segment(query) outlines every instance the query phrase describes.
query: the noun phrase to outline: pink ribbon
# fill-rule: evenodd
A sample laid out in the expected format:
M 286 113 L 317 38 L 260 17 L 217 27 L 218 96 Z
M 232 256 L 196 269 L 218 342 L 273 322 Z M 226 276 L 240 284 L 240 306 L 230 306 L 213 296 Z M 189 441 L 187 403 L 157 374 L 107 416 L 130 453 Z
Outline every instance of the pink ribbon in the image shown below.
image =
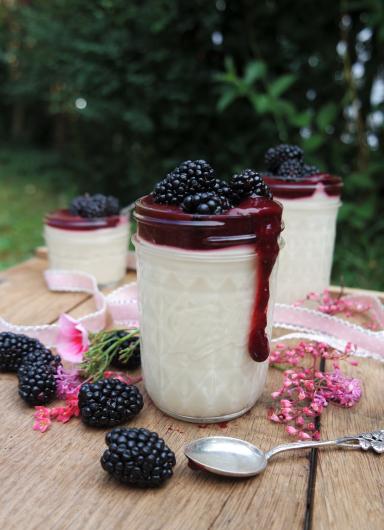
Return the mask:
M 356 354 L 363 357 L 370 357 L 384 361 L 384 331 L 373 331 L 351 322 L 314 310 L 303 307 L 276 303 L 274 311 L 274 326 L 301 332 L 280 337 L 276 341 L 292 338 L 303 338 L 311 336 L 311 340 L 319 340 L 334 345 L 345 345 L 350 341 L 356 348 Z M 378 298 L 370 295 L 350 295 L 346 297 L 356 305 L 360 304 L 369 305 L 371 314 L 377 323 L 384 328 L 384 308 Z
M 274 314 L 274 326 L 299 332 L 274 339 L 280 341 L 286 338 L 310 338 L 314 340 L 321 340 L 330 344 L 340 346 L 349 342 L 355 345 L 357 355 L 384 360 L 384 331 L 371 331 L 358 325 L 336 317 L 303 307 L 291 306 L 283 304 L 276 304 Z M 46 270 L 45 274 L 46 284 L 51 291 L 68 292 L 84 292 L 93 296 L 96 309 L 95 311 L 78 319 L 88 331 L 95 332 L 105 329 L 109 318 L 114 327 L 130 328 L 139 326 L 138 296 L 136 283 L 126 284 L 107 295 L 103 294 L 98 288 L 95 278 L 87 273 L 72 271 Z M 37 338 L 49 347 L 55 345 L 58 331 L 58 325 L 24 326 L 13 325 L 0 317 L 0 331 L 11 331 L 15 333 L 21 333 Z M 378 298 L 370 295 L 351 295 L 347 298 L 356 304 L 369 305 L 372 317 L 384 329 L 384 309 Z
M 88 331 L 96 332 L 105 328 L 110 317 L 113 327 L 131 328 L 139 326 L 139 316 L 137 298 L 137 286 L 134 282 L 124 285 L 107 295 L 101 293 L 93 276 L 83 272 L 51 270 L 47 270 L 44 275 L 48 287 L 51 291 L 68 292 L 84 292 L 92 295 L 96 307 L 95 311 L 78 319 Z M 18 326 L 10 323 L 0 317 L 0 331 L 8 331 L 25 334 L 38 339 L 48 346 L 55 346 L 59 328 L 57 324 L 32 326 Z

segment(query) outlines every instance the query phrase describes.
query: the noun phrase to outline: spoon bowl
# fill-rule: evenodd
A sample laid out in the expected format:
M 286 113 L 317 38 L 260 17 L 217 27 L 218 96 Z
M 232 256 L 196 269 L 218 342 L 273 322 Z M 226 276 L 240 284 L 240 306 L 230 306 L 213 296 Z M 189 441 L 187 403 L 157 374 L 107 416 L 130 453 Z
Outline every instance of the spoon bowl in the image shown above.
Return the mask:
M 216 474 L 225 476 L 248 477 L 256 475 L 262 472 L 268 463 L 264 453 L 255 446 L 243 440 L 227 437 L 216 436 L 197 439 L 186 446 L 184 452 L 186 456 L 196 467 Z
M 278 445 L 265 453 L 249 442 L 236 438 L 216 436 L 197 439 L 186 446 L 184 452 L 193 468 L 201 469 L 218 475 L 243 478 L 257 475 L 265 469 L 270 458 L 281 452 L 300 449 L 327 447 L 331 446 L 341 448 L 366 450 L 370 449 L 379 454 L 384 453 L 384 429 L 340 438 L 333 440 L 300 442 Z

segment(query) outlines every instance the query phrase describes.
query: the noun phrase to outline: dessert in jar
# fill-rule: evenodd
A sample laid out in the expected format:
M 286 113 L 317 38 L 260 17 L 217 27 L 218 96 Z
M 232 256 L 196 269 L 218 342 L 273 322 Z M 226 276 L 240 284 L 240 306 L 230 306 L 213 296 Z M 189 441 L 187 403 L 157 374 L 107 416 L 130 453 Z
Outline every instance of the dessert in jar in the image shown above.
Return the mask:
M 280 201 L 283 206 L 284 238 L 285 244 L 279 257 L 279 269 L 277 277 L 277 287 L 276 302 L 290 304 L 302 299 L 311 292 L 321 292 L 329 286 L 332 266 L 336 231 L 337 214 L 341 204 L 340 200 L 342 181 L 340 177 L 320 172 L 316 167 L 307 165 L 303 162 L 303 152 L 299 147 L 282 144 L 267 151 L 265 159 L 269 173 L 265 178 L 276 200 Z
M 154 402 L 162 411 L 176 418 L 194 422 L 214 422 L 228 420 L 241 415 L 252 407 L 262 392 L 268 368 L 269 340 L 271 332 L 275 277 L 281 227 L 282 206 L 273 200 L 269 190 L 259 175 L 250 169 L 232 177 L 228 183 L 215 178 L 214 172 L 207 162 L 199 160 L 184 162 L 156 186 L 153 193 L 138 200 L 136 206 L 137 233 L 133 240 L 136 248 L 140 314 L 142 368 L 146 390 Z
M 87 195 L 76 197 L 72 202 L 69 209 L 59 210 L 45 216 L 44 235 L 48 251 L 50 269 L 73 270 L 85 272 L 94 275 L 99 285 L 111 285 L 117 283 L 124 277 L 126 268 L 129 231 L 129 224 L 127 215 L 121 214 L 118 199 L 98 194 L 92 196 Z

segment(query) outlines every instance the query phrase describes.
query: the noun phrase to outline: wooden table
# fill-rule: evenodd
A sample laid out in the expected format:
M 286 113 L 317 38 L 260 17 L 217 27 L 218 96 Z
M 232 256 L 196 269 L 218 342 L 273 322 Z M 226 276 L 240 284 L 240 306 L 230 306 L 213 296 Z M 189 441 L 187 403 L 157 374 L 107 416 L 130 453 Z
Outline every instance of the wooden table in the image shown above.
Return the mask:
M 252 479 L 236 481 L 193 471 L 187 466 L 182 450 L 186 443 L 201 436 L 218 434 L 243 438 L 255 443 L 265 450 L 288 439 L 282 428 L 265 419 L 271 391 L 279 386 L 282 373 L 271 368 L 266 389 L 258 404 L 246 415 L 229 423 L 225 429 L 215 425 L 204 428 L 174 420 L 162 414 L 146 398 L 143 412 L 129 425 L 142 426 L 157 431 L 176 453 L 177 461 L 174 477 L 159 490 L 135 490 L 115 482 L 101 468 L 99 460 L 105 448 L 104 431 L 87 428 L 77 418 L 65 425 L 56 423 L 44 434 L 32 430 L 33 411 L 18 398 L 16 375 L 1 372 L 0 484 L 1 488 L 0 527 L 5 530 L 52 529 L 168 529 L 304 529 L 326 530 L 333 529 L 384 529 L 384 457 L 357 451 L 312 451 L 282 455 L 273 459 L 264 474 Z M 48 292 L 41 275 L 47 263 L 42 259 L 34 258 L 0 274 L 0 315 L 18 324 L 53 323 L 63 311 L 77 317 L 93 308 L 93 302 L 85 294 L 57 294 Z M 371 360 L 361 360 L 359 367 L 346 369 L 363 380 L 364 397 L 352 411 L 330 407 L 323 415 L 321 423 L 322 438 L 330 438 L 384 427 L 384 365 Z M 131 281 L 135 275 L 129 274 L 126 279 Z

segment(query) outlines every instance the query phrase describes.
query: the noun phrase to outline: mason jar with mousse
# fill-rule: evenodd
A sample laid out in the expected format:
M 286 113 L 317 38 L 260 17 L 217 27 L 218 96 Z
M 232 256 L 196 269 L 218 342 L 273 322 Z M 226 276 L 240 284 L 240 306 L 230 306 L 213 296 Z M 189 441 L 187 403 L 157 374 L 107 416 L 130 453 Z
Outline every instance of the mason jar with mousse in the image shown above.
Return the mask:
M 305 298 L 307 294 L 314 292 L 319 293 L 329 287 L 333 259 L 336 231 L 336 223 L 338 211 L 341 205 L 340 199 L 342 184 L 341 177 L 323 173 L 292 180 L 275 176 L 265 178 L 276 200 L 280 201 L 283 206 L 284 235 L 285 245 L 279 257 L 279 269 L 277 277 L 277 287 L 276 302 L 291 304 Z
M 44 235 L 48 251 L 50 269 L 71 270 L 86 272 L 92 274 L 100 286 L 113 285 L 117 283 L 124 277 L 126 269 L 129 232 L 129 223 L 128 216 L 121 213 L 117 199 L 99 195 L 78 197 L 72 201 L 69 209 L 58 210 L 45 216 Z
M 198 191 L 191 195 L 184 196 L 197 166 L 205 161 L 187 162 L 182 167 L 192 167 L 184 184 L 183 193 L 172 195 L 172 185 L 155 188 L 155 192 L 138 200 L 136 206 L 137 233 L 134 238 L 136 248 L 140 312 L 142 368 L 146 390 L 158 408 L 172 417 L 193 422 L 218 422 L 232 419 L 243 414 L 253 406 L 263 390 L 268 368 L 269 340 L 271 334 L 274 292 L 280 240 L 282 207 L 271 198 L 260 177 L 255 173 L 259 187 L 243 187 L 235 202 L 219 196 L 221 192 L 229 196 L 231 188 L 216 179 L 216 185 L 211 179 L 207 185 L 208 193 Z M 180 182 L 180 174 L 168 176 L 168 183 L 172 180 Z M 170 189 L 167 197 L 158 189 Z M 255 191 L 265 196 L 258 196 Z

